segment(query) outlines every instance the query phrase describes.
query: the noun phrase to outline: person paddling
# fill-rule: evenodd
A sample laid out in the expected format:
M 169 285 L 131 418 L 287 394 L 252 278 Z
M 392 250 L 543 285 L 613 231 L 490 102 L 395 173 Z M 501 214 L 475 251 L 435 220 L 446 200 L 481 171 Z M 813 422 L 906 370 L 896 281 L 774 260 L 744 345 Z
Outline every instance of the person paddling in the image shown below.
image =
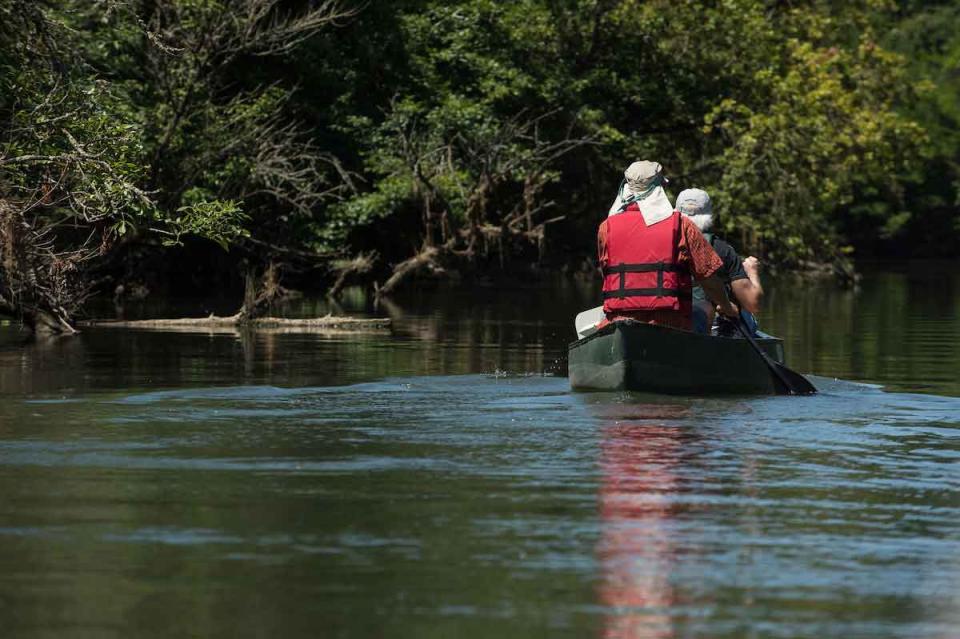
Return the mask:
M 630 165 L 625 172 L 617 198 L 598 230 L 598 259 L 603 277 L 604 320 L 601 325 L 620 319 L 630 319 L 692 331 L 692 296 L 693 280 L 697 281 L 721 314 L 735 319 L 738 311 L 728 298 L 722 280 L 716 275 L 724 263 L 690 218 L 673 208 L 663 188 L 664 179 L 661 164 L 649 161 L 639 161 Z
M 713 233 L 714 219 L 711 200 L 707 192 L 694 188 L 682 191 L 677 197 L 676 208 L 693 222 L 709 242 L 723 262 L 723 268 L 717 273 L 728 289 L 728 294 L 740 305 L 743 322 L 752 334 L 756 333 L 757 324 L 754 314 L 758 312 L 764 292 L 759 278 L 759 260 L 752 256 L 742 260 L 733 247 Z M 714 307 L 706 298 L 702 289 L 695 287 L 693 291 L 693 322 L 695 332 L 709 333 L 714 320 Z M 716 320 L 717 334 L 728 337 L 739 335 L 735 326 L 721 317 Z

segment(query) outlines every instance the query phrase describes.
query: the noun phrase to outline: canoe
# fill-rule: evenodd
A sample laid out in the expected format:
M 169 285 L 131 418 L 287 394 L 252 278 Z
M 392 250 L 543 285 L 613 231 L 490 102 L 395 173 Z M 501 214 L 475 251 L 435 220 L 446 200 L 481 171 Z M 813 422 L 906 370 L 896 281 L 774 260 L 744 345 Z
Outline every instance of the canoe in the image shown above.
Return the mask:
M 576 390 L 628 390 L 672 394 L 776 394 L 774 377 L 766 365 L 745 339 L 708 336 L 687 331 L 629 320 L 619 320 L 569 345 L 568 362 L 571 387 Z M 758 332 L 756 342 L 775 361 L 784 364 L 783 340 Z

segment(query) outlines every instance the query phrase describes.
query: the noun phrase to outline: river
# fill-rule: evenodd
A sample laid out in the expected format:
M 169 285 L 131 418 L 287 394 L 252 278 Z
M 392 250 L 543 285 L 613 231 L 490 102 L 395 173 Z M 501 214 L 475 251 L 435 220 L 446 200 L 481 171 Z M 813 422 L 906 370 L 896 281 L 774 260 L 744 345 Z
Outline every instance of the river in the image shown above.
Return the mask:
M 472 291 L 409 295 L 373 311 L 356 294 L 343 302 L 347 310 L 391 315 L 393 332 L 366 335 L 186 333 L 91 329 L 74 338 L 24 345 L 13 327 L 5 327 L 0 356 L 0 637 L 600 637 L 611 638 L 748 637 L 947 638 L 960 633 L 960 282 L 955 264 L 927 263 L 870 269 L 854 291 L 816 282 L 771 282 L 762 327 L 785 338 L 788 365 L 812 376 L 821 393 L 813 398 L 681 398 L 625 393 L 571 393 L 563 373 L 574 313 L 591 305 L 596 293 L 575 284 L 536 291 Z M 287 311 L 307 315 L 328 310 L 322 301 L 299 301 Z M 199 302 L 184 306 L 196 312 L 212 311 Z

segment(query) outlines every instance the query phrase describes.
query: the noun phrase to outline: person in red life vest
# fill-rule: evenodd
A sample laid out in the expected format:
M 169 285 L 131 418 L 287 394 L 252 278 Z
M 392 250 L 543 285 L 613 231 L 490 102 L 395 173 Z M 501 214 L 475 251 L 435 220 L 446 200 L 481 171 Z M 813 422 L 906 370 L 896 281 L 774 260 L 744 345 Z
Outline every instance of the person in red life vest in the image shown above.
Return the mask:
M 625 178 L 609 216 L 598 228 L 598 258 L 603 277 L 603 308 L 607 322 L 619 319 L 630 319 L 692 331 L 692 297 L 693 279 L 697 282 L 722 315 L 737 318 L 739 312 L 727 297 L 723 283 L 716 274 L 724 264 L 693 222 L 675 210 L 664 192 L 662 166 L 657 162 L 643 161 L 632 163 L 624 173 Z

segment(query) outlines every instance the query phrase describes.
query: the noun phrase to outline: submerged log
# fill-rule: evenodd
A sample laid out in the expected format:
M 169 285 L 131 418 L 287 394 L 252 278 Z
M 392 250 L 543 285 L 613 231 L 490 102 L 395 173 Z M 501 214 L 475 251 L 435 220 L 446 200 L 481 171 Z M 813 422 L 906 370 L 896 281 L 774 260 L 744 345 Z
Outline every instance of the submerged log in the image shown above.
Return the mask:
M 218 316 L 212 315 L 201 318 L 188 318 L 137 320 L 88 320 L 78 323 L 82 327 L 114 328 L 185 331 L 210 331 L 223 330 L 234 332 L 243 329 L 267 330 L 274 329 L 293 332 L 360 332 L 385 330 L 390 328 L 391 322 L 390 318 L 354 318 L 328 315 L 323 317 L 296 319 L 269 317 L 246 319 L 241 313 L 231 316 Z

